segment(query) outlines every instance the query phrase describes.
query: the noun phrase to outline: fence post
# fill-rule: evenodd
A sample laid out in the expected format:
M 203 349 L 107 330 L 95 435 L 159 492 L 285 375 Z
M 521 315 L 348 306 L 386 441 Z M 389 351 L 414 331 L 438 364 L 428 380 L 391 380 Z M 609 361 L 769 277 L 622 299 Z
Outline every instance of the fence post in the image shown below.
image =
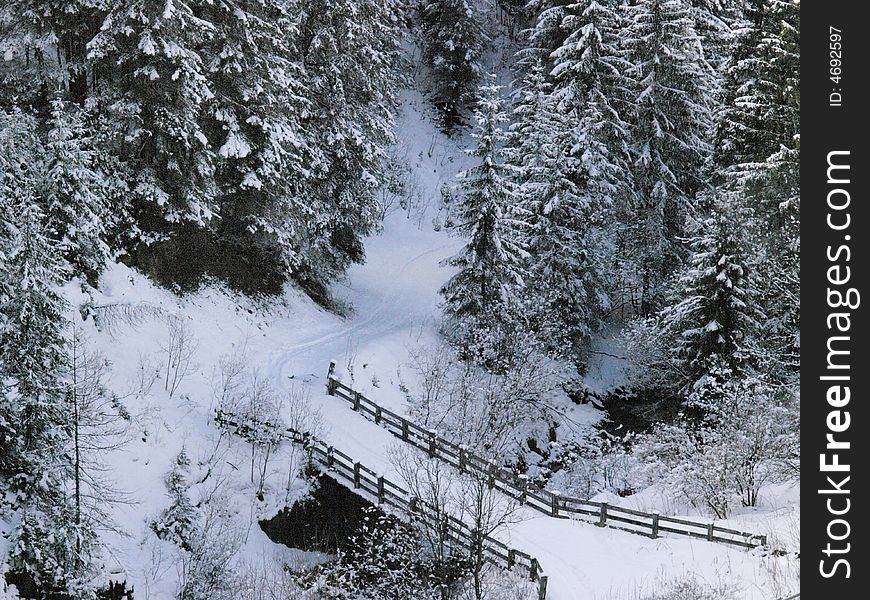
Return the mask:
M 713 541 L 714 537 L 714 525 L 715 524 L 711 523 L 707 525 L 707 540 L 709 541 Z
M 407 420 L 403 418 L 401 422 L 402 428 L 402 439 L 403 441 L 407 441 L 409 437 L 409 425 Z
M 331 396 L 335 395 L 336 387 L 336 380 L 334 379 L 335 363 L 333 360 L 330 364 L 327 376 L 327 394 Z
M 488 462 L 488 473 L 487 471 L 488 479 L 488 485 L 491 490 L 495 487 L 495 474 L 496 466 L 493 462 Z
M 377 479 L 377 485 L 378 503 L 383 505 L 384 501 L 384 477 L 379 475 Z
M 654 539 L 659 536 L 659 519 L 660 515 L 658 511 L 654 511 L 652 514 L 652 528 L 651 537 Z
M 557 491 L 551 491 L 551 511 L 553 517 L 559 517 L 559 501 L 560 493 Z
M 538 562 L 536 558 L 532 557 L 530 560 L 530 577 L 531 581 L 536 581 L 538 578 Z
M 547 576 L 541 575 L 539 581 L 538 600 L 545 600 L 547 591 L 547 583 L 548 579 Z
M 377 405 L 376 404 L 375 415 L 375 422 L 376 424 L 380 424 L 382 416 L 382 410 L 381 406 Z
M 327 449 L 327 468 L 330 469 L 333 467 L 334 461 L 334 449 L 332 446 L 328 446 Z
M 513 548 L 508 550 L 508 556 L 507 563 L 508 569 L 513 568 L 516 563 L 516 552 Z
M 597 524 L 598 526 L 603 527 L 606 525 L 607 516 L 607 512 L 608 502 L 602 502 L 600 508 L 599 522 Z
M 766 546 L 767 544 L 767 535 L 761 534 L 763 535 L 758 535 L 757 538 L 759 541 L 761 546 Z
M 417 512 L 418 508 L 418 503 L 419 501 L 417 497 L 411 497 L 409 500 L 409 512 L 410 512 L 412 516 Z
M 361 465 L 359 462 L 355 462 L 353 466 L 354 475 L 354 488 L 356 489 L 360 488 L 360 471 Z
M 527 476 L 524 474 L 520 474 L 519 478 L 521 482 L 520 491 L 520 497 L 519 501 L 521 505 L 525 504 L 527 500 L 528 480 Z
M 436 456 L 436 432 L 430 432 L 429 445 L 429 450 L 428 452 L 430 457 L 433 458 Z
M 355 411 L 359 411 L 360 407 L 361 396 L 360 392 L 356 391 L 354 392 L 353 409 Z
M 466 451 L 464 445 L 460 445 L 458 451 L 458 468 L 461 473 L 465 471 L 465 457 Z

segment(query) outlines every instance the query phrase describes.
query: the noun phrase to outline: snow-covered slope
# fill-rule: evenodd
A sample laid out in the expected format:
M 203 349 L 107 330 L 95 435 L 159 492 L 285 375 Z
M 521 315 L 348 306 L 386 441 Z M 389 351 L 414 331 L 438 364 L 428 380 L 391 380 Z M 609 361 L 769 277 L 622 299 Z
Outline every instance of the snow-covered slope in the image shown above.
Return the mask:
M 199 496 L 218 494 L 242 542 L 241 560 L 249 563 L 306 560 L 312 557 L 270 543 L 255 522 L 306 491 L 296 482 L 286 483 L 293 448 L 283 447 L 272 463 L 265 501 L 256 500 L 250 477 L 248 445 L 224 439 L 212 422 L 220 357 L 239 356 L 275 389 L 279 399 L 294 390 L 307 389 L 324 422 L 322 437 L 357 460 L 388 475 L 394 470 L 387 456 L 396 439 L 376 425 L 349 411 L 345 404 L 325 394 L 325 376 L 329 361 L 334 360 L 357 387 L 398 412 L 408 412 L 399 384 L 410 347 L 434 340 L 440 286 L 451 274 L 441 263 L 461 246 L 461 241 L 432 226 L 445 218 L 440 207 L 440 188 L 470 163 L 459 147 L 467 141 L 445 138 L 432 124 L 423 98 L 407 91 L 399 121 L 397 156 L 410 170 L 407 181 L 416 194 L 409 210 L 396 209 L 386 219 L 383 233 L 366 241 L 366 264 L 352 267 L 345 281 L 334 285 L 335 296 L 352 308 L 346 318 L 327 312 L 291 288 L 281 300 L 258 303 L 213 286 L 181 299 L 152 285 L 146 278 L 124 266 L 115 264 L 102 278 L 99 291 L 89 300 L 70 287 L 67 295 L 75 305 L 90 300 L 102 320 L 99 330 L 92 319 L 79 323 L 111 362 L 110 383 L 134 415 L 129 440 L 123 449 L 105 456 L 109 477 L 128 502 L 114 505 L 111 512 L 120 532 L 105 531 L 109 571 L 123 571 L 140 598 L 172 598 L 179 573 L 168 546 L 150 533 L 147 522 L 168 504 L 163 479 L 177 453 L 184 447 L 194 463 L 193 476 Z M 576 600 L 603 598 L 653 584 L 659 575 L 692 572 L 707 580 L 735 580 L 747 600 L 767 600 L 775 595 L 765 563 L 776 560 L 707 542 L 668 538 L 655 540 L 572 521 L 553 519 L 529 511 L 519 523 L 498 534 L 507 542 L 538 557 L 550 580 L 549 599 Z M 170 398 L 162 378 L 169 314 L 186 322 L 197 348 L 190 372 Z M 596 371 L 597 382 L 610 381 L 618 369 L 607 363 Z M 141 385 L 151 374 L 159 375 L 150 386 Z

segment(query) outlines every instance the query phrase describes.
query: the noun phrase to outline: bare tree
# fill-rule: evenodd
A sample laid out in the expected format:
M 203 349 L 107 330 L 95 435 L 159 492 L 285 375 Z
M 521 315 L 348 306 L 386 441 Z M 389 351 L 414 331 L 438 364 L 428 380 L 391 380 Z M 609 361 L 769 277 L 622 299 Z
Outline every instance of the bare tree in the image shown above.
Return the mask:
M 425 347 L 410 349 L 411 367 L 419 384 L 406 392 L 414 414 L 426 427 L 437 430 L 449 430 L 453 441 L 490 455 L 500 454 L 523 443 L 531 431 L 547 431 L 540 424 L 550 422 L 558 416 L 560 421 L 571 425 L 571 419 L 548 400 L 559 391 L 559 382 L 565 380 L 558 364 L 539 353 L 533 343 L 526 347 L 518 343 L 509 365 L 500 374 L 462 360 L 445 341 L 431 348 Z
M 109 364 L 105 356 L 91 349 L 81 328 L 75 327 L 69 341 L 69 351 L 66 377 L 67 421 L 72 439 L 71 474 L 76 526 L 81 527 L 86 520 L 89 527 L 119 531 L 109 520 L 106 507 L 114 503 L 128 503 L 129 499 L 106 477 L 105 455 L 124 446 L 129 440 L 129 427 L 131 418 L 126 408 L 115 395 L 111 394 L 104 383 Z M 81 550 L 80 546 L 81 541 L 77 539 L 77 551 Z
M 193 370 L 195 366 L 193 360 L 197 350 L 197 344 L 192 331 L 187 323 L 181 316 L 171 315 L 166 319 L 167 335 L 166 339 L 161 348 L 166 356 L 166 364 L 164 382 L 164 388 L 169 394 L 169 398 L 173 397 L 179 386 Z
M 449 529 L 450 509 L 457 505 L 457 475 L 451 468 L 441 461 L 428 459 L 407 447 L 397 446 L 389 449 L 389 457 L 391 462 L 410 494 L 412 518 L 416 516 L 415 511 L 421 513 L 415 521 L 426 544 L 432 553 L 436 582 L 442 600 L 449 600 L 454 596 L 450 585 L 454 576 L 454 567 L 466 559 L 464 552 L 457 552 L 457 547 L 451 540 Z
M 460 498 L 460 519 L 471 527 L 470 563 L 475 600 L 483 600 L 488 597 L 489 586 L 485 585 L 484 572 L 486 562 L 485 540 L 506 526 L 520 521 L 520 507 L 514 500 L 491 487 L 485 476 L 466 474 L 459 479 Z
M 298 387 L 292 386 L 286 397 L 283 408 L 284 422 L 291 429 L 307 435 L 313 439 L 321 438 L 324 431 L 324 427 L 322 415 L 319 409 L 311 404 L 310 386 Z M 307 466 L 312 463 L 311 449 L 309 447 L 301 448 L 296 444 L 291 444 L 289 451 L 288 472 L 285 499 L 289 499 L 292 483 Z

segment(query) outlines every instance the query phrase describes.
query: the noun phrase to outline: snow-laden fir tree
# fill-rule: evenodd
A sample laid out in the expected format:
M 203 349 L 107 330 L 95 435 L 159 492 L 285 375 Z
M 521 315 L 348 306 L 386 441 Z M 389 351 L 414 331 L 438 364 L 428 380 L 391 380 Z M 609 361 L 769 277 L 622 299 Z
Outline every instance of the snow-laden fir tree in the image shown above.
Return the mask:
M 675 346 L 671 361 L 675 377 L 671 384 L 681 393 L 705 393 L 705 389 L 747 373 L 757 366 L 756 351 L 760 325 L 764 317 L 759 305 L 757 277 L 752 271 L 748 245 L 744 233 L 746 218 L 732 207 L 719 204 L 716 212 L 702 222 L 691 242 L 692 253 L 685 270 L 679 278 L 676 294 L 679 301 L 664 310 L 661 315 L 664 332 L 670 335 Z
M 641 0 L 627 7 L 628 26 L 621 32 L 622 43 L 632 64 L 627 73 L 627 87 L 634 93 L 628 102 L 632 109 L 625 117 L 631 124 L 633 163 L 632 185 L 635 191 L 631 207 L 632 230 L 628 233 L 629 249 L 640 270 L 640 312 L 646 315 L 662 305 L 664 291 L 662 285 L 668 275 L 681 264 L 685 253 L 678 239 L 683 233 L 686 216 L 694 211 L 694 196 L 702 184 L 702 169 L 710 150 L 708 135 L 711 124 L 710 102 L 714 89 L 710 68 L 700 53 L 699 41 L 691 16 L 691 8 L 687 0 Z
M 553 52 L 552 57 L 555 65 L 551 73 L 554 79 L 553 94 L 558 103 L 558 110 L 569 116 L 573 122 L 571 153 L 578 157 L 582 167 L 585 192 L 603 205 L 613 203 L 622 207 L 627 200 L 631 187 L 630 149 L 628 144 L 630 127 L 621 113 L 630 113 L 628 100 L 633 90 L 622 74 L 632 66 L 624 57 L 620 45 L 619 34 L 625 23 L 619 11 L 607 1 L 584 0 L 570 6 L 570 11 L 563 21 L 563 28 L 570 33 L 562 45 Z
M 473 100 L 480 79 L 483 73 L 481 59 L 488 40 L 478 6 L 473 0 L 420 0 L 419 17 L 424 55 L 432 70 L 435 103 L 441 112 L 444 127 L 449 131 L 462 122 L 462 112 Z
M 716 142 L 713 155 L 717 169 L 721 173 L 732 170 L 738 165 L 765 159 L 778 149 L 783 133 L 783 124 L 770 113 L 771 93 L 778 95 L 778 91 L 773 91 L 774 82 L 764 75 L 766 61 L 760 55 L 760 44 L 778 28 L 773 19 L 769 0 L 752 0 L 747 2 L 741 18 L 735 22 L 733 29 L 735 40 L 723 80 L 723 103 L 717 115 L 716 132 Z
M 25 495 L 36 492 L 46 471 L 58 467 L 49 449 L 63 452 L 65 440 L 60 428 L 63 393 L 60 377 L 65 360 L 66 302 L 58 292 L 67 272 L 57 245 L 45 235 L 45 217 L 29 190 L 23 190 L 23 196 L 15 203 L 4 203 L 15 211 L 16 224 L 5 224 L 10 231 L 4 245 L 5 260 L 2 269 L 3 295 L 0 299 L 0 370 L 3 382 L 5 421 L 12 426 L 3 435 L 3 460 L 9 463 L 2 469 L 15 489 Z
M 574 13 L 575 0 L 529 0 L 526 5 L 526 9 L 532 21 L 531 26 L 525 33 L 527 40 L 524 47 L 518 52 L 520 65 L 524 66 L 528 69 L 534 68 L 538 63 L 543 62 L 546 68 L 552 68 L 551 55 L 556 49 L 560 47 L 569 34 L 563 25 L 565 19 Z
M 482 88 L 479 106 L 475 113 L 477 127 L 474 136 L 478 145 L 468 153 L 480 160 L 478 165 L 460 174 L 459 192 L 461 200 L 457 230 L 469 238 L 464 248 L 447 262 L 459 270 L 441 289 L 448 320 L 455 329 L 452 335 L 464 347 L 490 345 L 484 338 L 497 335 L 498 326 L 505 326 L 512 318 L 510 314 L 517 305 L 517 292 L 523 281 L 522 272 L 526 251 L 522 248 L 520 233 L 523 224 L 516 216 L 514 208 L 518 198 L 511 166 L 506 163 L 504 145 L 506 134 L 503 128 L 508 118 L 503 109 L 499 86 L 490 84 Z
M 200 48 L 215 35 L 215 25 L 200 16 L 211 3 L 206 0 L 122 0 L 112 3 L 98 34 L 88 42 L 89 58 L 102 75 L 94 94 L 103 109 L 112 117 L 111 125 L 115 136 L 113 151 L 136 166 L 137 181 L 133 188 L 135 214 L 144 232 L 161 232 L 167 223 L 191 222 L 202 225 L 217 214 L 214 180 L 215 154 L 203 129 L 201 110 L 214 97 Z
M 40 184 L 40 188 L 47 216 L 49 233 L 57 242 L 74 273 L 82 275 L 94 283 L 111 255 L 107 242 L 107 230 L 116 219 L 108 202 L 108 182 L 97 166 L 92 141 L 85 133 L 85 127 L 74 105 L 68 105 L 58 99 L 51 102 L 50 126 L 44 146 L 45 174 Z
M 525 89 L 515 110 L 517 122 L 512 129 L 512 146 L 509 152 L 519 185 L 517 206 L 513 214 L 524 223 L 520 232 L 527 257 L 525 264 L 526 276 L 523 305 L 532 330 L 538 333 L 549 352 L 578 359 L 584 342 L 595 327 L 607 302 L 600 262 L 592 240 L 595 221 L 600 221 L 610 202 L 605 179 L 608 175 L 598 170 L 595 160 L 581 150 L 570 115 L 561 109 L 539 66 L 526 77 Z
M 2 280 L 0 304 L 0 420 L 4 425 L 0 440 L 0 480 L 6 495 L 3 503 L 18 514 L 8 560 L 12 573 L 30 582 L 45 595 L 60 594 L 77 598 L 90 598 L 94 594 L 89 582 L 92 577 L 93 531 L 76 519 L 74 503 L 65 491 L 70 471 L 70 436 L 66 424 L 66 401 L 62 377 L 66 359 L 66 302 L 58 292 L 68 270 L 57 244 L 45 235 L 46 218 L 29 189 L 24 191 L 13 206 L 16 218 L 2 250 L 5 258 L 0 275 Z
M 765 343 L 781 375 L 795 375 L 798 364 L 800 217 L 799 161 L 800 157 L 800 9 L 797 1 L 759 0 L 751 3 L 739 33 L 739 40 L 726 81 L 725 103 L 718 122 L 716 163 L 719 178 L 740 204 L 752 209 L 755 217 L 751 222 L 753 237 L 751 241 L 759 258 L 760 279 L 767 316 Z
M 304 218 L 314 209 L 301 193 L 306 181 L 322 165 L 322 158 L 313 150 L 310 142 L 314 132 L 303 126 L 302 121 L 310 112 L 313 103 L 305 89 L 305 73 L 294 44 L 300 35 L 295 18 L 286 2 L 271 0 L 254 3 L 228 1 L 209 6 L 208 20 L 214 24 L 216 33 L 201 51 L 206 60 L 205 68 L 215 96 L 205 107 L 203 118 L 210 144 L 216 149 L 215 173 L 219 219 L 214 222 L 215 243 L 227 254 L 237 256 L 268 278 L 282 279 L 299 261 L 305 227 Z
M 184 550 L 190 551 L 198 518 L 196 510 L 189 496 L 189 490 L 190 484 L 188 480 L 191 464 L 185 448 L 175 457 L 172 467 L 164 481 L 171 503 L 156 519 L 152 520 L 149 526 L 160 539 L 171 541 Z
M 695 30 L 699 37 L 700 51 L 705 60 L 709 64 L 719 73 L 724 69 L 730 57 L 734 41 L 734 25 L 740 20 L 746 0 L 691 0 L 691 13 L 694 23 Z
M 42 108 L 51 96 L 60 90 L 79 105 L 84 102 L 97 76 L 87 61 L 87 43 L 100 28 L 105 10 L 110 6 L 112 0 L 7 0 L 0 8 L 0 54 L 6 63 L 16 65 L 13 71 L 0 72 L 0 97 L 27 98 Z

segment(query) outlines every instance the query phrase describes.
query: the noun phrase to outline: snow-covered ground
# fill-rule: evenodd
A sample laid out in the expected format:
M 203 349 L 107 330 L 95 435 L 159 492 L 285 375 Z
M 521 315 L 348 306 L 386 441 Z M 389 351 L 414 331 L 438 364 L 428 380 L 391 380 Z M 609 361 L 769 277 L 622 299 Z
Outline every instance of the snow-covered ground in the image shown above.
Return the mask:
M 248 562 L 308 560 L 306 554 L 278 546 L 267 539 L 255 522 L 306 491 L 293 483 L 288 493 L 284 488 L 292 449 L 284 447 L 275 459 L 266 501 L 255 499 L 244 443 L 218 444 L 221 433 L 212 423 L 217 364 L 224 355 L 242 355 L 283 397 L 291 390 L 308 389 L 324 420 L 323 437 L 345 453 L 398 481 L 387 455 L 397 440 L 383 429 L 349 410 L 345 403 L 325 394 L 325 376 L 332 359 L 356 387 L 396 412 L 408 412 L 398 383 L 411 375 L 406 366 L 409 348 L 435 340 L 440 287 L 451 274 L 442 264 L 463 242 L 432 226 L 444 216 L 439 209 L 441 186 L 469 164 L 457 141 L 442 136 L 432 124 L 421 95 L 407 91 L 399 123 L 397 155 L 411 168 L 412 182 L 418 194 L 410 211 L 397 210 L 388 216 L 382 233 L 366 241 L 366 264 L 353 267 L 344 281 L 333 286 L 335 295 L 353 308 L 345 318 L 323 310 L 291 287 L 280 301 L 254 302 L 213 285 L 180 299 L 123 265 L 114 265 L 102 278 L 99 291 L 90 301 L 97 306 L 150 307 L 131 318 L 116 318 L 99 330 L 91 319 L 81 325 L 111 362 L 111 388 L 121 395 L 134 416 L 132 438 L 123 449 L 106 456 L 110 477 L 131 502 L 114 506 L 112 515 L 125 536 L 106 531 L 111 571 L 123 570 L 139 599 L 173 598 L 179 570 L 163 544 L 149 532 L 147 522 L 169 503 L 162 480 L 182 446 L 190 456 L 200 495 L 217 488 L 243 540 L 242 554 Z M 556 600 L 602 599 L 654 585 L 659 576 L 691 572 L 708 581 L 735 581 L 746 600 L 769 600 L 796 586 L 793 574 L 783 575 L 785 585 L 772 581 L 771 572 L 788 570 L 783 560 L 703 541 L 674 538 L 656 540 L 527 512 L 521 522 L 498 534 L 507 542 L 537 557 L 549 578 L 549 598 Z M 140 393 L 142 373 L 164 372 L 167 315 L 176 315 L 187 323 L 197 345 L 193 368 L 171 399 L 158 378 L 147 393 Z M 787 532 L 797 522 L 795 510 L 788 508 L 793 491 L 781 490 L 767 506 L 778 511 L 740 515 L 731 520 L 736 526 L 764 533 L 770 528 Z M 591 369 L 586 383 L 603 389 L 620 373 L 619 359 L 606 359 Z M 619 501 L 652 509 L 658 500 L 651 494 Z M 69 299 L 78 305 L 88 299 L 70 287 Z M 221 465 L 217 473 L 205 473 L 205 464 Z

